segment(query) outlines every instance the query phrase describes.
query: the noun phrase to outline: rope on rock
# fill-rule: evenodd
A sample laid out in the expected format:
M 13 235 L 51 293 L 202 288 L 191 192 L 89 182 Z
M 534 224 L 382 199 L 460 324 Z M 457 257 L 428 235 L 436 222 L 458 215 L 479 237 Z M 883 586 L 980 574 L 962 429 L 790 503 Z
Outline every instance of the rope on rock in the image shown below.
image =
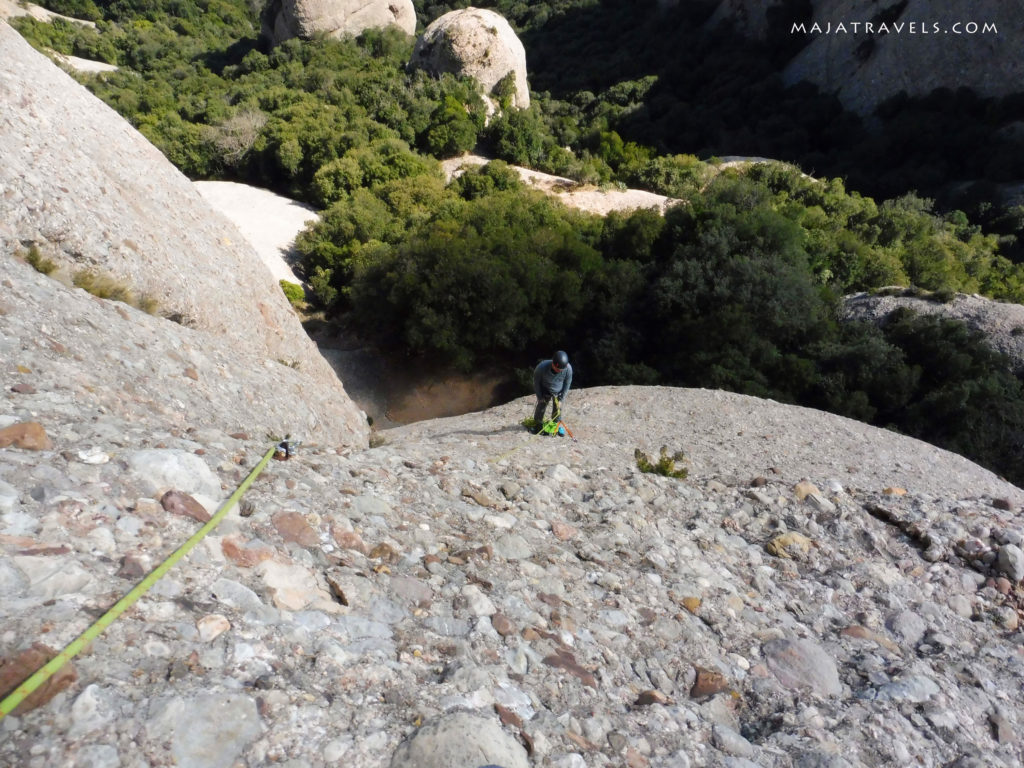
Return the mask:
M 287 438 L 268 450 L 257 465 L 209 521 L 150 573 L 145 578 L 78 637 L 69 644 L 51 660 L 32 675 L 0 702 L 0 720 L 10 714 L 28 697 L 115 621 L 147 592 L 172 567 L 194 548 L 205 536 L 217 526 L 264 469 L 269 461 L 276 455 L 286 458 L 291 456 L 292 450 Z

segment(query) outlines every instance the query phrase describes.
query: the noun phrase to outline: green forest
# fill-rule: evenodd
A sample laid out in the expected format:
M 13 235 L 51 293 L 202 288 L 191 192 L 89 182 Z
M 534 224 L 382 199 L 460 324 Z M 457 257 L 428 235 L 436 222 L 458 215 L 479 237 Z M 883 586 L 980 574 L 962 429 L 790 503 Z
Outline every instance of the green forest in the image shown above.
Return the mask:
M 391 27 L 348 39 L 290 40 L 272 49 L 260 37 L 260 18 L 247 0 L 49 0 L 50 10 L 95 22 L 95 28 L 21 18 L 12 22 L 35 46 L 118 65 L 119 71 L 80 78 L 194 179 L 231 179 L 269 188 L 319 207 L 322 219 L 298 239 L 309 294 L 321 310 L 397 360 L 413 358 L 456 369 L 520 369 L 557 347 L 568 349 L 580 386 L 633 383 L 715 387 L 823 409 L 912 435 L 964 454 L 1021 485 L 1024 480 L 1024 391 L 1009 362 L 960 324 L 900 312 L 883 327 L 840 321 L 840 296 L 902 285 L 940 302 L 961 291 L 1024 304 L 1021 207 L 1004 207 L 994 199 L 995 184 L 1024 177 L 1022 148 L 981 141 L 1008 121 L 1024 119 L 1024 99 L 987 102 L 970 94 L 885 105 L 874 133 L 811 85 L 785 89 L 775 73 L 793 41 L 744 42 L 728 30 L 701 32 L 711 5 L 697 2 L 657 12 L 655 2 L 624 4 L 583 0 L 475 3 L 506 15 L 528 48 L 531 108 L 512 111 L 510 81 L 499 87 L 500 115 L 487 123 L 484 100 L 473 81 L 407 70 L 414 39 Z M 512 163 L 594 184 L 645 188 L 680 200 L 663 216 L 647 211 L 603 217 L 581 213 L 522 185 Z M 446 184 L 438 161 L 472 149 L 497 159 Z M 741 152 L 785 160 L 724 168 L 716 158 Z M 418 2 L 419 29 L 454 5 Z M 945 182 L 969 178 L 959 200 L 947 194 Z M 807 6 L 795 1 L 780 7 L 797 15 Z

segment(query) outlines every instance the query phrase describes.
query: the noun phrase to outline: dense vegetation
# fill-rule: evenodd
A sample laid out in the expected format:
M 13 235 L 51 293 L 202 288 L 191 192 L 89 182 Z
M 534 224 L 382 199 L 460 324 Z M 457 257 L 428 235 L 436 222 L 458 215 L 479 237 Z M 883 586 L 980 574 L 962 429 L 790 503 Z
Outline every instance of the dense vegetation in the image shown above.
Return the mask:
M 599 145 L 601 132 L 616 131 L 624 140 L 651 146 L 661 153 L 689 153 L 702 157 L 733 155 L 760 156 L 789 161 L 817 176 L 842 176 L 850 187 L 878 198 L 896 197 L 910 190 L 937 200 L 941 210 L 963 209 L 986 230 L 1004 236 L 1003 253 L 1015 261 L 1024 260 L 1024 205 L 1001 202 L 1000 184 L 1019 184 L 1024 177 L 1024 136 L 1018 126 L 1024 118 L 1024 93 L 998 98 L 981 98 L 967 88 L 941 89 L 923 98 L 894 97 L 871 116 L 873 127 L 843 109 L 837 99 L 806 83 L 786 89 L 778 73 L 808 40 L 790 32 L 792 22 L 811 20 L 811 0 L 778 0 L 768 12 L 767 38 L 760 42 L 741 37 L 724 25 L 710 31 L 705 24 L 717 2 L 694 0 L 656 11 L 654 5 L 593 0 L 549 0 L 540 3 L 494 0 L 488 4 L 508 16 L 530 52 L 531 85 L 561 144 L 571 144 L 575 132 L 592 151 Z M 468 2 L 427 5 L 433 14 Z
M 1007 364 L 959 325 L 900 314 L 883 328 L 837 321 L 838 295 L 898 283 L 942 293 L 965 290 L 1024 303 L 1024 270 L 1005 257 L 1018 221 L 1006 211 L 1001 232 L 986 234 L 961 211 L 938 212 L 931 201 L 903 188 L 884 203 L 851 191 L 840 179 L 812 180 L 793 166 L 768 163 L 726 170 L 684 152 L 710 154 L 731 146 L 784 157 L 797 145 L 827 165 L 866 134 L 830 98 L 747 77 L 741 64 L 781 58 L 785 41 L 750 47 L 726 62 L 718 49 L 703 51 L 721 68 L 711 86 L 723 99 L 695 99 L 701 75 L 700 52 L 675 43 L 677 71 L 652 70 L 662 40 L 672 20 L 681 35 L 701 20 L 702 6 L 683 3 L 654 35 L 647 14 L 595 2 L 495 3 L 519 26 L 540 63 L 532 77 L 552 92 L 536 94 L 530 111 L 508 111 L 485 128 L 483 100 L 469 81 L 405 72 L 413 41 L 396 30 L 368 32 L 356 40 L 293 40 L 268 51 L 258 39 L 258 21 L 243 0 L 125 0 L 97 5 L 89 0 L 61 0 L 53 10 L 96 20 L 96 30 L 19 19 L 18 27 L 39 45 L 120 65 L 121 71 L 88 80 L 89 87 L 128 118 L 182 170 L 195 178 L 232 178 L 276 189 L 322 207 L 322 221 L 299 238 L 312 299 L 385 349 L 461 368 L 528 361 L 558 345 L 570 350 L 580 383 L 662 383 L 723 388 L 818 407 L 913 434 L 970 456 L 1019 482 L 1024 481 L 1024 391 Z M 649 211 L 603 218 L 572 211 L 521 184 L 516 172 L 497 160 L 446 185 L 437 160 L 479 145 L 500 158 L 594 182 L 628 184 L 667 193 L 683 201 L 663 217 Z M 615 44 L 603 41 L 597 26 L 580 26 L 594 17 L 617 35 Z M 597 67 L 596 51 L 622 53 Z M 420 3 L 430 17 L 447 8 Z

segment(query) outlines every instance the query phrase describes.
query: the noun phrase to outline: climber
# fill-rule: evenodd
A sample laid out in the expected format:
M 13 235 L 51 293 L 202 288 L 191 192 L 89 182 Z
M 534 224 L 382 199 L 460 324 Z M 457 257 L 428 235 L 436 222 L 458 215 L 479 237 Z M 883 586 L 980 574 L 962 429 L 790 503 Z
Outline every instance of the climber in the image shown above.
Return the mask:
M 551 420 L 557 420 L 561 418 L 561 409 L 571 386 L 572 378 L 572 370 L 566 351 L 556 351 L 552 358 L 539 363 L 534 372 L 534 387 L 537 403 L 534 414 L 534 428 L 538 433 L 542 430 L 544 423 L 544 416 L 548 403 L 554 398 Z

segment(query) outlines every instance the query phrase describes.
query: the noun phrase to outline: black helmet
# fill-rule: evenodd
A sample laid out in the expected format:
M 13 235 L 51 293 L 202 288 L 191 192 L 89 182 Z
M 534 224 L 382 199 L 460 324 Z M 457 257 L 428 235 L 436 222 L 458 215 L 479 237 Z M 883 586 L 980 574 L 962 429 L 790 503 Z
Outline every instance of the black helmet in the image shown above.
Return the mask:
M 566 368 L 569 363 L 569 359 L 567 353 L 563 351 L 558 351 L 553 355 L 552 364 L 556 370 L 560 371 Z

